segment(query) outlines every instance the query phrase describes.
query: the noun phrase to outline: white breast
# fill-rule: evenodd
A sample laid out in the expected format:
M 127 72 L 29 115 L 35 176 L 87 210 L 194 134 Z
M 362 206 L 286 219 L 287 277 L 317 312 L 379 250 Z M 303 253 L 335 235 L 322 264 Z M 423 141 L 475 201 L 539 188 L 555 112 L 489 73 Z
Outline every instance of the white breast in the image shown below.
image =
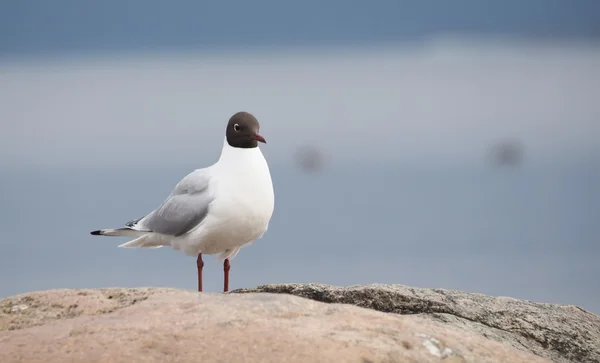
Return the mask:
M 203 227 L 194 236 L 201 240 L 198 246 L 202 253 L 212 254 L 234 249 L 260 238 L 266 231 L 274 209 L 274 195 L 272 181 L 267 163 L 259 148 L 246 149 L 232 148 L 226 142 L 220 160 L 212 168 L 211 188 L 215 197 Z

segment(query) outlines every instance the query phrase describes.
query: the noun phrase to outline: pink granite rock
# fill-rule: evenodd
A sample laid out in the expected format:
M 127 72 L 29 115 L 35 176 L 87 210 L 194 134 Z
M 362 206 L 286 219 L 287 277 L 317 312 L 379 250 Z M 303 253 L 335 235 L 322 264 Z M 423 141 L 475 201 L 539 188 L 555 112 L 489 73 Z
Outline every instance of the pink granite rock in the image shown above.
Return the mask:
M 345 304 L 327 304 L 289 295 L 264 293 L 232 294 L 199 293 L 169 289 L 96 289 L 92 290 L 53 290 L 20 295 L 0 300 L 0 362 L 285 362 L 446 362 L 550 362 L 545 359 L 469 332 L 419 317 L 390 314 Z

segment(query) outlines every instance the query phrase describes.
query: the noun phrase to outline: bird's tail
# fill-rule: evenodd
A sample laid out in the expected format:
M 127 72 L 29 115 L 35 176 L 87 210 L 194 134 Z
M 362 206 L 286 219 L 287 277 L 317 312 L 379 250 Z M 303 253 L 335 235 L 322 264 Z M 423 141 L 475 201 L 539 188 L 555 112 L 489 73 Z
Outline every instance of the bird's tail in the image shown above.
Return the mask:
M 142 231 L 134 230 L 130 228 L 126 227 L 122 228 L 114 229 L 106 229 L 98 230 L 90 232 L 91 235 L 114 236 L 135 236 L 137 237 L 146 235 L 149 232 L 145 231 Z
M 155 238 L 155 236 L 151 234 L 147 234 L 117 246 L 123 248 L 159 248 L 164 245 L 160 238 Z
M 155 235 L 148 231 L 140 231 L 136 230 L 126 227 L 122 228 L 97 230 L 91 232 L 92 235 L 111 236 L 132 236 L 137 238 L 122 244 L 117 247 L 128 248 L 140 247 L 145 248 L 158 248 L 164 246 L 160 238 L 153 238 Z

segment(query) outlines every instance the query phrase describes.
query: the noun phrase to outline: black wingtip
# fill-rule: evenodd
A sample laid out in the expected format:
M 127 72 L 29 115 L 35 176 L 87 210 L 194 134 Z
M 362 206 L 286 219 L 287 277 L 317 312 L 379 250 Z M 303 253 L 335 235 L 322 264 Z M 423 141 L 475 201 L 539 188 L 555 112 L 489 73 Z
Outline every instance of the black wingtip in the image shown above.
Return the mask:
M 101 231 L 100 230 L 96 230 L 89 233 L 92 235 L 101 235 Z

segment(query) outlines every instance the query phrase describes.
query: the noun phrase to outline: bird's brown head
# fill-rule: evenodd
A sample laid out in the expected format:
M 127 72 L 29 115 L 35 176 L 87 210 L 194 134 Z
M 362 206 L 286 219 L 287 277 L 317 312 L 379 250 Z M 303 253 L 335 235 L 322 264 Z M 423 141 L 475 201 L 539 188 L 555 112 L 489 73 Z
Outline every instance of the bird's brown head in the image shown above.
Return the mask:
M 226 140 L 230 146 L 238 148 L 254 148 L 258 146 L 258 142 L 266 143 L 265 139 L 259 133 L 260 126 L 258 120 L 251 114 L 247 112 L 238 112 L 232 116 L 229 120 L 226 131 Z

